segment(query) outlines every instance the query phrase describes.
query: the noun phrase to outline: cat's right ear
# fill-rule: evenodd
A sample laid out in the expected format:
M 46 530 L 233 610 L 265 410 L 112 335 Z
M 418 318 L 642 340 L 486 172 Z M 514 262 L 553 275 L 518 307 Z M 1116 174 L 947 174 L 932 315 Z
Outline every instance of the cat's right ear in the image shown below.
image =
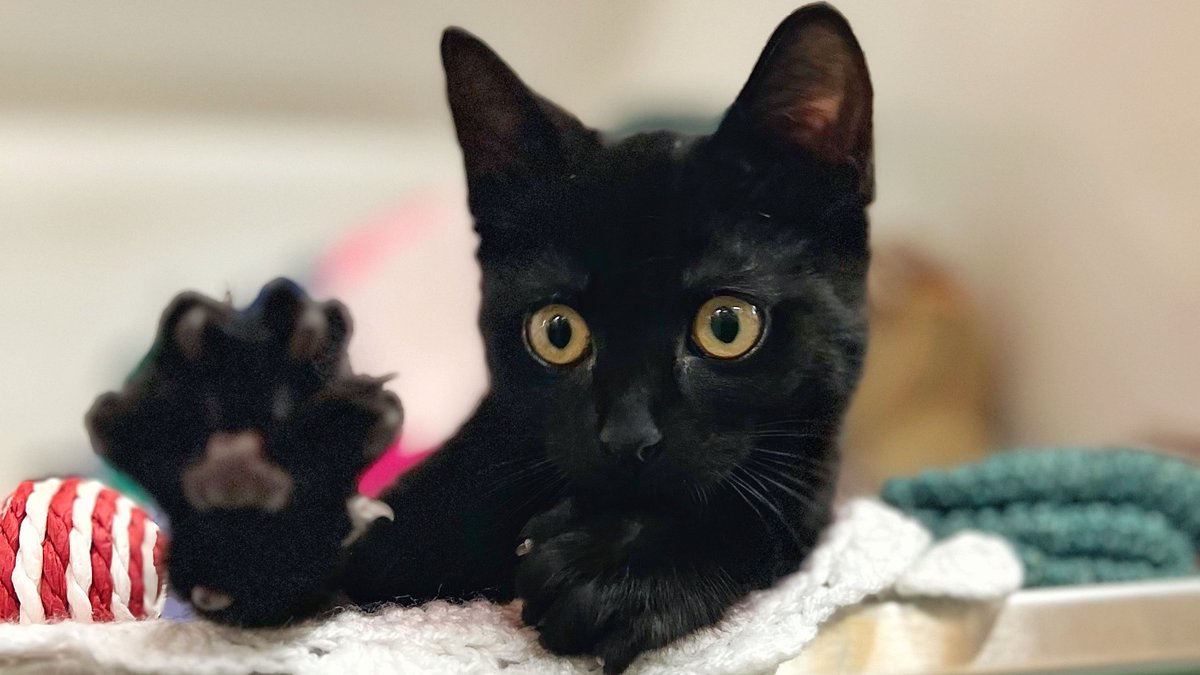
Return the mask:
M 752 144 L 758 147 L 805 154 L 832 165 L 849 165 L 857 171 L 859 192 L 867 203 L 873 196 L 872 117 L 873 99 L 872 86 L 864 55 L 846 19 L 828 4 L 816 3 L 800 8 L 781 23 L 769 40 L 743 89 L 726 115 L 716 136 L 738 145 Z
M 441 53 L 446 77 L 448 98 L 459 142 L 463 152 L 468 184 L 474 202 L 486 191 L 494 187 L 503 188 L 509 181 L 537 172 L 562 161 L 571 136 L 586 133 L 585 127 L 575 118 L 529 89 L 497 54 L 478 38 L 459 28 L 449 28 L 442 34 Z

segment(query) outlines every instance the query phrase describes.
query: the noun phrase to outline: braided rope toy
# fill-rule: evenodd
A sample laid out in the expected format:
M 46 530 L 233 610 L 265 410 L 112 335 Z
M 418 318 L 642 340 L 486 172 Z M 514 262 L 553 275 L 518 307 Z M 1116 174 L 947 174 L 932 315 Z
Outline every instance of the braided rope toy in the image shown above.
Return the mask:
M 885 484 L 882 496 L 886 502 L 916 517 L 940 539 L 969 528 L 994 533 L 1006 538 L 1018 552 L 1026 568 L 1025 586 L 1051 586 L 1183 576 L 1200 573 L 1197 563 L 1200 534 L 1200 466 L 1181 459 L 1138 450 L 1026 449 L 999 453 L 982 462 L 948 470 L 924 472 L 912 478 L 894 479 Z
M 4 503 L 0 513 L 0 622 L 42 623 L 69 619 L 82 622 L 126 621 L 160 616 L 166 598 L 164 568 L 167 539 L 148 515 L 129 498 L 93 480 L 70 478 L 22 482 Z

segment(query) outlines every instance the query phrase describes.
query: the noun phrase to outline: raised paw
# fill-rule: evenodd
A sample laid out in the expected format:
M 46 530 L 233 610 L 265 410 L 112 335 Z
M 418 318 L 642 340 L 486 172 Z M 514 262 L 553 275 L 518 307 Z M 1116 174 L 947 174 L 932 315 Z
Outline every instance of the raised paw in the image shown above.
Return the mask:
M 357 475 L 394 439 L 403 418 L 398 398 L 383 388 L 383 380 L 354 374 L 345 355 L 352 324 L 340 302 L 315 302 L 290 280 L 269 283 L 252 304 L 242 310 L 192 292 L 179 295 L 165 310 L 154 345 L 140 367 L 120 390 L 100 395 L 85 419 L 96 452 L 140 482 L 158 501 L 172 521 L 173 543 L 169 558 L 172 586 L 202 613 L 218 620 L 257 625 L 282 622 L 315 608 L 330 595 L 343 544 L 362 534 L 365 519 L 389 516 L 383 510 L 365 508 L 355 489 Z

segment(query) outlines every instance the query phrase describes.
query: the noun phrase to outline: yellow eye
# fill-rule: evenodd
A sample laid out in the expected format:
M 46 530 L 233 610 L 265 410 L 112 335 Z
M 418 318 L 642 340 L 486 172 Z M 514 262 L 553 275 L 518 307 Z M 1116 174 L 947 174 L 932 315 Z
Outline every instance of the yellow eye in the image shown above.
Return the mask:
M 539 309 L 531 315 L 526 326 L 526 342 L 533 354 L 539 359 L 551 365 L 567 365 L 577 361 L 587 354 L 590 343 L 590 333 L 586 323 L 576 311 L 566 305 L 558 304 L 550 304 Z
M 732 359 L 747 353 L 757 342 L 761 334 L 762 326 L 760 315 L 756 307 L 745 300 L 731 296 L 717 296 L 704 303 L 695 317 L 692 328 L 692 338 L 696 345 L 708 356 L 721 359 Z

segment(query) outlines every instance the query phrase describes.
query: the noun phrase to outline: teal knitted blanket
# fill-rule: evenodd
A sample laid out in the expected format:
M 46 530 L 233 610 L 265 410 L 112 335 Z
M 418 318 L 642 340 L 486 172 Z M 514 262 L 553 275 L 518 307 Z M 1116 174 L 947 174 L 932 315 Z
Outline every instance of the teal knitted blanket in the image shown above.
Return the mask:
M 1200 466 L 1180 459 L 1139 450 L 1022 449 L 1002 452 L 982 462 L 949 470 L 928 471 L 911 478 L 893 479 L 884 486 L 882 497 L 886 502 L 916 517 L 940 539 L 965 529 L 993 532 L 1009 540 L 1026 566 L 1025 586 L 1052 586 L 1179 576 L 1197 574 L 1197 552 L 1200 548 Z

